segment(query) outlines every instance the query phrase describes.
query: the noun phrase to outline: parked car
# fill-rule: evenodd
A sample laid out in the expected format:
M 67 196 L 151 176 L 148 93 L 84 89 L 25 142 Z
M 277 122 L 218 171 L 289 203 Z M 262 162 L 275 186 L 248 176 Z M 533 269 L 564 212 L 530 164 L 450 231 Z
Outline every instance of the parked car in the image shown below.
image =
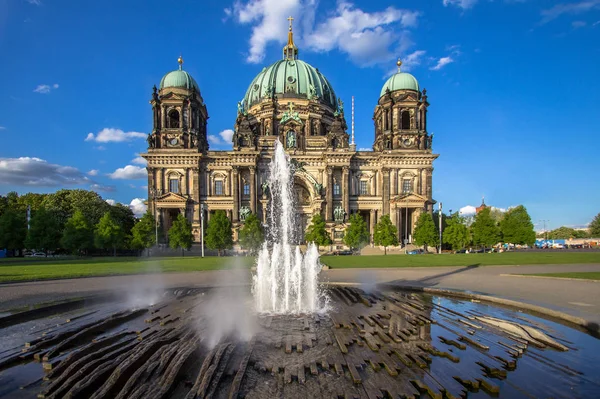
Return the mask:
M 426 252 L 422 249 L 413 249 L 415 250 L 408 251 L 407 254 L 412 255 L 419 254 L 423 254 Z
M 333 254 L 336 255 L 353 255 L 353 252 L 350 250 L 340 250 L 338 251 L 334 251 Z

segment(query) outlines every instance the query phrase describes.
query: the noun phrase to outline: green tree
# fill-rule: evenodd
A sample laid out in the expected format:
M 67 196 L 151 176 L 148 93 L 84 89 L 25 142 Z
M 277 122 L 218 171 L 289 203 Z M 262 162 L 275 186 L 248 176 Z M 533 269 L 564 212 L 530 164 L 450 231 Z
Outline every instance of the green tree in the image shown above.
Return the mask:
M 501 233 L 496 223 L 490 213 L 490 208 L 485 208 L 476 215 L 474 223 L 471 226 L 471 230 L 473 237 L 473 241 L 475 245 L 490 246 L 497 244 L 501 239 Z
M 101 218 L 111 207 L 100 195 L 95 192 L 81 189 L 72 190 L 64 189 L 48 195 L 44 199 L 42 204 L 47 210 L 56 212 L 60 225 L 64 226 L 68 218 L 72 216 L 76 210 L 80 210 L 86 218 L 93 226 L 97 225 Z
M 123 246 L 125 235 L 121 226 L 115 221 L 110 212 L 107 211 L 100 219 L 100 220 L 96 226 L 94 233 L 94 241 L 97 248 L 106 249 L 113 248 L 113 256 L 116 256 L 116 248 Z
M 249 249 L 253 255 L 259 250 L 264 240 L 264 235 L 262 227 L 260 221 L 256 215 L 251 214 L 246 217 L 244 222 L 244 226 L 240 229 L 239 234 L 239 239 L 241 246 L 245 249 Z
M 128 247 L 130 243 L 131 239 L 131 231 L 136 222 L 135 216 L 132 210 L 128 206 L 118 203 L 110 206 L 109 211 L 114 220 L 120 225 L 123 231 L 124 235 L 124 239 L 123 246 Z
M 355 213 L 350 216 L 348 223 L 350 224 L 347 228 L 344 235 L 343 240 L 344 244 L 351 248 L 356 249 L 360 248 L 369 242 L 370 238 L 370 234 L 366 223 L 364 219 L 357 213 Z
M 94 234 L 92 226 L 81 211 L 76 211 L 67 221 L 62 234 L 61 245 L 73 253 L 80 254 L 92 248 L 94 244 Z
M 458 250 L 464 248 L 470 239 L 468 229 L 465 224 L 463 219 L 457 211 L 447 219 L 447 226 L 443 233 L 443 242 L 450 245 L 453 250 Z
M 25 246 L 30 249 L 42 250 L 47 256 L 48 250 L 54 250 L 60 246 L 61 230 L 59 224 L 54 213 L 46 210 L 45 208 L 41 208 L 34 212 L 30 221 L 30 225 L 25 242 Z
M 9 208 L 8 202 L 8 198 L 5 196 L 0 195 L 0 216 L 2 216 Z
M 220 257 L 221 251 L 227 249 L 232 248 L 233 244 L 232 229 L 231 223 L 223 210 L 219 210 L 212 215 L 207 227 L 206 232 L 205 240 L 208 248 L 217 250 Z
M 192 245 L 193 241 L 193 237 L 192 228 L 190 222 L 181 214 L 179 214 L 169 230 L 168 233 L 169 242 L 169 246 L 173 249 L 181 248 L 182 252 L 182 256 L 184 256 L 184 249 L 190 249 Z
M 131 244 L 132 247 L 138 249 L 147 249 L 148 257 L 150 253 L 149 249 L 156 243 L 156 233 L 155 220 L 153 215 L 148 210 L 143 216 L 133 227 L 131 230 L 132 237 Z
M 305 234 L 305 238 L 306 242 L 312 242 L 318 246 L 325 246 L 330 245 L 332 241 L 326 229 L 326 224 L 320 213 L 316 213 L 312 218 L 311 223 L 308 227 Z
M 376 225 L 373 240 L 374 238 L 374 244 L 380 246 L 384 246 L 384 254 L 387 255 L 387 246 L 394 246 L 398 245 L 397 233 L 396 228 L 392 223 L 390 219 L 389 215 L 383 215 L 380 220 Z
M 563 226 L 548 232 L 547 235 L 548 239 L 560 239 L 581 238 L 588 238 L 589 234 L 585 231 L 581 230 L 576 230 L 569 227 Z M 545 237 L 544 232 L 540 236 Z
M 589 233 L 591 237 L 595 238 L 600 237 L 600 213 L 598 214 L 597 214 L 589 225 Z
M 25 246 L 24 243 L 27 233 L 27 224 L 25 214 L 16 212 L 8 207 L 0 217 L 0 248 L 17 251 L 21 250 Z
M 419 217 L 414 231 L 413 237 L 413 241 L 416 245 L 420 246 L 424 246 L 425 250 L 427 250 L 427 246 L 435 246 L 439 245 L 439 234 L 432 217 L 429 212 L 422 212 Z
M 524 245 L 533 245 L 535 242 L 535 233 L 533 224 L 529 215 L 525 207 L 521 205 L 512 208 L 505 212 L 499 226 L 504 242 L 513 244 Z

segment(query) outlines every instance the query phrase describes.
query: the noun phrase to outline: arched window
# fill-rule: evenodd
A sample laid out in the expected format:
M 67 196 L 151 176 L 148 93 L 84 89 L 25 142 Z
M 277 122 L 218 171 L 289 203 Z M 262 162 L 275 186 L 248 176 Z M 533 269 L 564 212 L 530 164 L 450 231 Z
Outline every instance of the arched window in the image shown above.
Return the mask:
M 180 119 L 179 111 L 175 109 L 172 110 L 168 112 L 168 127 L 171 128 L 179 128 L 179 117 Z
M 401 118 L 401 129 L 405 130 L 410 129 L 410 115 L 408 111 L 402 111 Z

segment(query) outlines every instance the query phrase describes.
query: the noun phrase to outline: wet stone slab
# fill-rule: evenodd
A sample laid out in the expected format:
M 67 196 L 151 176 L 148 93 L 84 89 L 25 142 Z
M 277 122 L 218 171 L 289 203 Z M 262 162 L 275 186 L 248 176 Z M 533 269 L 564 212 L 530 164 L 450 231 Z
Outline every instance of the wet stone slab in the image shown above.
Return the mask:
M 0 398 L 276 398 L 492 398 L 591 398 L 600 396 L 600 373 L 596 366 L 600 359 L 600 345 L 598 340 L 576 329 L 515 310 L 471 302 L 397 291 L 364 291 L 358 288 L 336 287 L 328 290 L 331 306 L 326 314 L 256 315 L 251 324 L 235 322 L 241 316 L 236 313 L 226 328 L 218 328 L 229 308 L 219 308 L 214 299 L 221 289 L 170 289 L 152 306 L 132 308 L 123 303 L 106 300 L 64 305 L 0 320 Z M 252 302 L 246 292 L 239 304 L 251 315 Z

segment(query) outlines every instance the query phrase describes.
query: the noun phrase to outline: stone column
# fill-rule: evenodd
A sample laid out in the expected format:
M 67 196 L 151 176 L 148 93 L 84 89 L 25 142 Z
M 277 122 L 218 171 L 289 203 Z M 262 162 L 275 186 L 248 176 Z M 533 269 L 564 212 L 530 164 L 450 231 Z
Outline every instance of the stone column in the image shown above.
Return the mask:
M 185 168 L 185 173 L 184 177 L 185 185 L 184 191 L 185 195 L 190 195 L 190 187 L 189 183 L 190 179 L 189 178 L 189 174 L 190 168 Z
M 250 175 L 250 208 L 253 214 L 256 214 L 256 178 L 255 167 L 251 166 L 249 169 Z
M 161 108 L 161 128 L 166 128 L 166 107 L 163 105 Z
M 376 211 L 373 209 L 371 209 L 370 212 L 370 227 L 371 243 L 373 243 L 373 239 L 375 227 Z
M 191 195 L 193 199 L 197 202 L 200 200 L 200 189 L 199 182 L 201 170 L 197 167 L 193 167 L 195 168 L 192 168 L 192 184 Z
M 329 166 L 326 168 L 327 176 L 326 201 L 326 216 L 324 220 L 329 221 L 333 220 L 333 168 Z
M 239 197 L 238 193 L 239 189 L 239 171 L 237 166 L 234 166 L 232 170 L 232 184 L 233 206 L 233 213 L 232 222 L 238 222 L 239 212 Z
M 397 225 L 398 227 L 397 218 L 397 210 L 395 204 L 391 204 L 390 207 L 390 219 L 393 225 L 394 224 L 396 226 L 396 230 L 398 230 Z
M 383 197 L 383 214 L 389 214 L 390 212 L 389 206 L 390 196 L 390 170 L 386 168 L 382 169 L 383 180 L 382 185 L 383 185 L 382 189 Z
M 350 212 L 350 203 L 349 196 L 350 198 L 349 185 L 349 178 L 350 170 L 348 166 L 344 166 L 342 172 L 342 184 L 343 206 L 344 210 L 348 216 L 349 218 Z
M 184 127 L 184 120 L 185 104 L 183 104 L 180 110 L 179 115 L 179 125 L 180 129 L 183 129 Z
M 163 193 L 167 192 L 168 189 L 166 180 L 165 175 L 165 168 L 161 169 L 161 189 Z

